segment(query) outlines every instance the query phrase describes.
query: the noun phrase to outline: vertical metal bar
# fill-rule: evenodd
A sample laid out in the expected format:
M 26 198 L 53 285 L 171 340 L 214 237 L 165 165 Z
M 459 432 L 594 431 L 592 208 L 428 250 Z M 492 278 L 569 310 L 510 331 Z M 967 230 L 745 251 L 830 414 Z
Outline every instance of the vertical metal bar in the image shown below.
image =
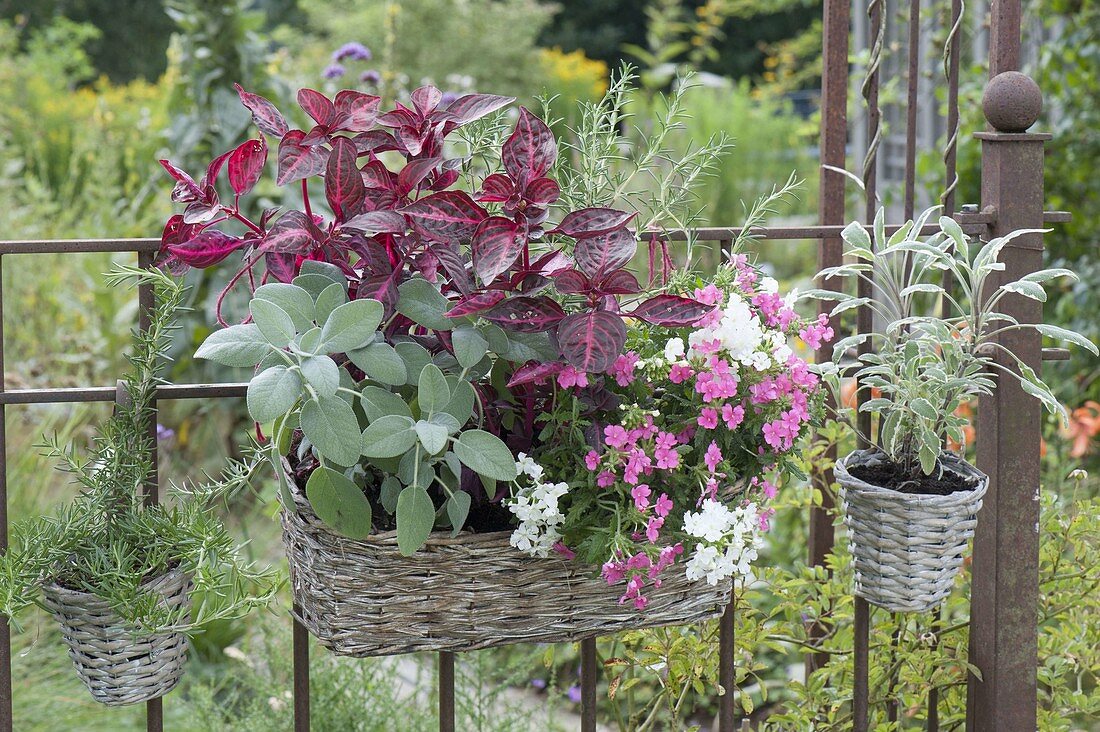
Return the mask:
M 868 674 L 869 640 L 869 618 L 870 610 L 868 602 L 857 595 L 854 600 L 854 667 L 853 690 L 853 732 L 868 732 Z
M 10 627 L 6 617 L 0 623 L 0 732 L 11 732 L 13 728 L 11 653 Z M 6 418 L 6 405 L 0 404 L 0 551 L 6 552 L 8 547 L 8 520 Z M 3 302 L 3 258 L 0 254 L 0 393 L 6 389 Z
M 989 74 L 991 78 L 1005 71 L 1020 69 L 1020 58 L 1022 18 L 1022 0 L 992 0 L 990 12 Z
M 868 7 L 870 42 L 870 51 L 866 75 L 861 88 L 867 109 L 868 144 L 863 163 L 862 175 L 866 199 L 865 218 L 868 223 L 873 221 L 878 203 L 877 194 L 877 160 L 878 150 L 881 140 L 881 111 L 879 103 L 880 70 L 885 39 L 885 16 L 883 6 L 884 0 L 870 0 Z
M 148 417 L 147 433 L 150 444 L 150 473 L 143 487 L 144 493 L 143 501 L 145 506 L 155 506 L 159 501 L 159 460 L 157 440 L 157 404 L 154 397 L 150 404 L 150 413 Z M 152 284 L 143 282 L 139 286 L 138 298 L 139 302 L 139 329 L 144 333 L 150 327 L 156 305 L 155 291 Z M 147 732 L 163 732 L 163 699 L 159 697 L 146 702 Z M 153 267 L 153 253 L 144 251 L 138 253 L 138 266 L 144 268 Z
M 819 223 L 823 225 L 843 225 L 845 216 L 845 176 L 824 166 L 843 170 L 846 166 L 849 26 L 850 22 L 850 0 L 826 0 L 823 6 L 823 63 L 821 124 L 819 148 L 822 165 L 819 176 Z M 826 555 L 832 550 L 834 539 L 832 512 L 834 506 L 831 494 L 825 490 L 822 507 L 812 506 L 810 510 L 808 544 L 810 565 L 824 566 Z M 843 264 L 843 243 L 838 237 L 819 241 L 818 258 L 819 270 Z M 811 654 L 806 657 L 806 675 L 825 664 L 825 654 Z M 831 348 L 823 347 L 816 352 L 815 359 L 819 364 L 831 359 Z M 811 639 L 820 638 L 826 630 L 819 622 L 809 629 Z M 839 287 L 840 282 L 818 282 L 818 287 Z M 828 485 L 833 481 L 831 471 L 827 471 L 822 480 Z M 839 320 L 834 318 L 830 325 L 839 333 Z M 825 459 L 836 459 L 836 451 L 833 447 Z M 823 303 L 819 305 L 819 312 L 828 312 L 828 305 Z
M 309 660 L 309 635 L 307 630 L 296 618 L 300 609 L 295 605 L 293 609 L 294 617 L 292 634 L 293 652 L 293 700 L 294 728 L 295 732 L 310 732 L 310 683 Z
M 910 0 L 910 9 L 908 23 L 908 33 L 907 104 L 904 195 L 904 220 L 911 220 L 914 214 L 915 196 L 917 115 L 919 104 L 920 56 L 920 20 L 921 0 Z
M 977 452 L 978 467 L 989 476 L 989 487 L 975 533 L 972 570 L 970 660 L 981 671 L 982 681 L 971 675 L 968 685 L 967 728 L 970 732 L 1030 732 L 1036 729 L 1038 647 L 1037 640 L 1041 410 L 1039 403 L 1023 391 L 1014 379 L 1001 375 L 994 395 L 979 399 Z M 997 132 L 976 133 L 982 141 L 982 204 L 997 211 L 990 233 L 997 237 L 1018 229 L 1037 229 L 1043 227 L 1043 144 L 1051 135 Z M 993 273 L 987 285 L 991 292 L 1003 281 L 1014 280 L 1043 267 L 1043 235 L 1031 234 L 1016 238 L 1001 251 L 1005 271 Z M 1037 371 L 1040 367 L 1041 339 L 1035 332 L 1011 331 L 998 337 L 1001 345 Z M 1042 304 L 1011 294 L 1001 301 L 1001 311 L 1022 323 L 1041 322 Z M 1019 35 L 1019 27 L 993 26 L 994 45 L 1004 54 L 1014 45 L 1005 36 Z M 1003 6 L 1019 6 L 1019 2 L 994 4 L 994 19 L 1015 16 Z M 1014 361 L 997 352 L 998 364 L 1014 370 Z
M 596 637 L 585 639 L 580 642 L 581 660 L 581 732 L 596 732 L 597 724 L 597 703 L 596 699 L 597 679 L 597 666 Z
M 941 198 L 944 216 L 952 216 L 955 212 L 955 199 L 958 182 L 957 169 L 957 148 L 959 133 L 959 83 L 961 51 L 960 47 L 963 0 L 952 0 L 949 31 L 945 43 L 945 72 L 948 84 L 946 131 L 948 137 L 944 152 L 945 174 L 945 189 Z
M 939 696 L 937 688 L 934 687 L 929 690 L 927 702 L 927 717 L 926 732 L 939 732 L 939 717 L 938 710 Z M 940 619 L 942 611 L 942 607 L 933 611 L 930 631 L 934 638 L 932 648 L 937 648 L 939 644 L 939 633 L 941 629 L 941 623 Z
M 736 684 L 735 663 L 735 634 L 736 588 L 734 588 L 731 599 L 719 621 L 719 682 L 725 692 L 719 699 L 719 719 L 718 732 L 734 732 L 735 699 L 734 694 Z
M 439 728 L 440 732 L 455 732 L 455 660 L 454 653 L 441 651 L 438 655 L 438 684 Z

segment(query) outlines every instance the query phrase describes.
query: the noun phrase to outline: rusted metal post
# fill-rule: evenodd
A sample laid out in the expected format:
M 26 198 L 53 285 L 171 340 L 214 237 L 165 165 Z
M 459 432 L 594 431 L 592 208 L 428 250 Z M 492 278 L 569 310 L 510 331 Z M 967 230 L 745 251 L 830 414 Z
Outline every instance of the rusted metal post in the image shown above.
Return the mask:
M 1041 406 L 1012 379 L 1000 376 L 995 394 L 978 402 L 977 466 L 991 477 L 975 534 L 969 660 L 981 671 L 982 681 L 971 675 L 968 685 L 967 728 L 969 732 L 1033 732 L 1036 728 L 1037 682 L 1037 644 Z M 976 133 L 982 144 L 982 207 L 995 213 L 989 235 L 997 237 L 1018 229 L 1037 229 L 1043 227 L 1043 145 L 1051 136 L 1026 132 L 1041 112 L 1042 97 L 1039 88 L 1025 75 L 1010 71 L 996 75 L 986 88 L 983 110 L 994 131 Z M 990 291 L 1005 279 L 1013 280 L 1043 267 L 1043 235 L 1031 234 L 1014 239 L 1003 251 L 1004 272 L 992 274 Z M 993 4 L 992 59 L 1003 65 L 1019 58 L 1019 0 Z M 1038 372 L 1041 360 L 1041 339 L 1034 333 L 1012 331 L 1001 336 L 1000 343 Z M 1011 294 L 1002 301 L 1001 311 L 1023 323 L 1039 322 L 1043 313 L 1041 303 Z M 1011 360 L 998 353 L 998 364 L 1012 369 Z
M 581 666 L 581 732 L 596 732 L 597 726 L 597 654 L 596 637 L 580 640 Z
M 6 617 L 0 616 L 0 732 L 11 732 L 13 727 L 11 649 L 10 626 Z M 8 510 L 6 450 L 6 406 L 0 403 L 0 552 L 6 552 L 8 547 Z M 0 393 L 4 392 L 6 387 L 4 350 L 3 283 L 3 258 L 0 254 Z
M 845 215 L 845 176 L 827 166 L 843 170 L 846 163 L 849 29 L 851 4 L 846 0 L 826 0 L 823 9 L 823 71 L 819 149 L 822 166 L 820 171 L 819 220 L 820 225 L 837 226 L 843 224 Z M 811 506 L 809 522 L 809 564 L 823 566 L 827 554 L 832 550 L 834 539 L 832 515 L 833 501 L 831 496 L 826 490 L 822 507 Z M 818 252 L 819 269 L 841 265 L 843 246 L 839 236 L 820 240 Z M 807 674 L 825 663 L 824 654 L 813 654 L 806 657 Z M 827 346 L 818 350 L 814 357 L 819 363 L 831 359 L 831 347 Z M 826 631 L 819 623 L 810 629 L 811 638 L 819 638 Z M 837 287 L 838 280 L 818 283 L 819 287 Z M 828 484 L 832 482 L 831 470 L 823 477 Z M 835 459 L 837 454 L 834 448 L 826 458 Z M 830 308 L 824 302 L 819 308 L 826 313 Z M 832 322 L 832 327 L 839 332 L 839 322 Z
M 455 657 L 453 652 L 439 652 L 438 656 L 439 732 L 454 732 L 456 728 L 455 711 Z
M 292 632 L 293 658 L 293 708 L 294 728 L 295 732 L 310 732 L 310 681 L 309 658 L 309 634 L 306 628 L 296 619 L 299 612 L 296 604 L 292 612 L 294 618 Z
M 735 660 L 735 618 L 737 601 L 735 588 L 719 622 L 719 682 L 723 689 L 723 694 L 719 700 L 719 717 L 718 732 L 734 732 L 735 703 L 734 694 L 736 683 Z

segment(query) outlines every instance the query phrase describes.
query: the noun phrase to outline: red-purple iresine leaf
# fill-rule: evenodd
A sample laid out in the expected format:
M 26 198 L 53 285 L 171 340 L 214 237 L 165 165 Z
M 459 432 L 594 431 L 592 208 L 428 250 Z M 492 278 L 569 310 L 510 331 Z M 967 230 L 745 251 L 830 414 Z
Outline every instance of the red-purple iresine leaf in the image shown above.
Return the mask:
M 277 185 L 283 185 L 289 182 L 320 174 L 325 170 L 328 158 L 328 150 L 321 146 L 308 146 L 301 144 L 306 134 L 299 130 L 291 130 L 285 134 L 280 142 L 278 150 L 278 164 Z
M 620 316 L 604 311 L 593 311 L 582 313 L 575 313 L 562 320 L 557 329 L 557 340 L 561 353 L 572 366 L 579 370 L 592 373 L 601 373 L 609 370 L 621 353 L 627 337 L 627 332 Z
M 309 220 L 303 212 L 297 211 L 287 211 L 272 227 L 267 233 L 260 245 L 261 250 L 267 252 L 302 254 L 311 249 L 314 241 Z
M 529 361 L 514 372 L 507 384 L 509 388 L 532 383 L 541 383 L 561 372 L 566 364 L 559 362 L 546 363 L 535 361 Z
M 705 315 L 711 312 L 715 308 L 709 305 L 705 305 L 693 299 L 675 295 L 661 294 L 643 302 L 626 315 L 656 325 L 675 327 L 692 325 Z
M 254 186 L 259 179 L 266 163 L 268 150 L 263 137 L 257 140 L 247 140 L 236 148 L 230 155 L 228 165 L 228 175 L 231 187 L 236 195 L 246 195 Z
M 588 208 L 574 211 L 566 215 L 558 226 L 548 233 L 555 234 L 563 234 L 574 238 L 589 237 L 608 233 L 623 228 L 635 217 L 637 213 L 628 213 L 608 208 Z
M 546 276 L 552 276 L 573 267 L 574 261 L 560 250 L 551 250 L 541 256 L 531 264 L 530 271 L 536 273 Z
M 163 228 L 161 240 L 162 249 L 166 249 L 170 244 L 178 244 L 193 237 L 197 227 L 185 223 L 184 218 L 182 214 L 175 214 L 170 217 Z
M 543 177 L 553 165 L 557 157 L 557 144 L 555 136 L 543 121 L 531 113 L 525 107 L 520 107 L 520 115 L 513 132 L 502 148 L 502 162 L 511 178 L 524 183 Z
M 277 281 L 285 283 L 290 283 L 297 274 L 297 255 L 293 254 L 272 252 L 265 253 L 265 265 L 267 270 Z
M 396 142 L 392 136 L 383 130 L 369 130 L 353 137 L 352 139 L 356 146 L 357 151 L 361 154 L 369 152 L 379 153 L 396 149 Z
M 406 219 L 402 214 L 391 210 L 379 210 L 360 214 L 342 223 L 340 228 L 360 231 L 369 235 L 373 235 L 381 233 L 393 233 L 397 234 L 404 233 L 407 227 Z
M 172 194 L 172 201 L 179 203 L 191 202 L 202 198 L 202 190 L 190 175 L 166 159 L 158 160 L 167 173 L 177 182 Z
M 356 299 L 372 299 L 382 302 L 389 311 L 396 305 L 399 294 L 395 278 L 390 274 L 377 274 L 360 281 L 356 294 Z
M 525 198 L 532 203 L 539 206 L 545 206 L 553 203 L 558 200 L 560 193 L 560 188 L 556 181 L 550 178 L 543 177 L 534 180 L 529 183 L 524 193 Z
M 521 228 L 511 219 L 495 216 L 487 219 L 478 226 L 471 241 L 471 251 L 474 270 L 484 285 L 489 285 L 501 274 L 509 269 L 515 262 L 523 251 L 525 242 Z
M 444 314 L 448 317 L 456 318 L 483 312 L 492 308 L 506 298 L 504 291 L 491 290 L 464 296 L 459 299 L 455 306 Z
M 364 165 L 361 172 L 365 185 L 369 188 L 394 189 L 395 185 L 395 177 L 380 160 L 374 160 Z
M 332 101 L 319 92 L 306 88 L 298 90 L 297 97 L 298 104 L 317 124 L 330 128 L 336 117 L 336 109 Z
M 206 173 L 200 183 L 200 187 L 214 186 L 217 178 L 225 162 L 231 155 L 233 151 L 227 151 L 212 160 L 208 165 Z
M 631 273 L 624 269 L 618 269 L 607 274 L 602 280 L 597 283 L 597 288 L 601 293 L 615 295 L 625 295 L 636 294 L 641 291 L 641 286 L 636 277 Z
M 367 132 L 376 122 L 381 101 L 380 97 L 352 90 L 343 90 L 337 93 L 334 102 L 336 113 L 332 128 L 352 132 Z
M 220 262 L 245 244 L 245 241 L 213 229 L 207 229 L 187 241 L 168 245 L 168 251 L 181 261 L 192 267 L 199 268 L 209 267 Z
M 460 239 L 469 238 L 480 223 L 488 217 L 487 213 L 463 191 L 444 191 L 420 199 L 405 207 L 402 212 L 411 217 L 428 235 L 445 239 Z
M 462 254 L 457 243 L 452 241 L 435 242 L 430 249 L 448 275 L 452 284 L 463 295 L 469 294 L 475 285 L 474 281 L 466 267 L 466 260 Z
M 458 98 L 449 105 L 436 119 L 442 119 L 460 126 L 478 119 L 514 102 L 516 98 L 484 94 L 469 94 Z
M 625 266 L 633 257 L 637 249 L 636 241 L 633 233 L 627 229 L 619 229 L 608 233 L 578 239 L 574 251 L 574 257 L 578 267 L 593 279 L 597 279 Z
M 280 138 L 287 133 L 289 128 L 285 119 L 272 103 L 263 97 L 246 91 L 238 84 L 234 84 L 243 105 L 251 112 L 253 121 L 261 132 L 267 135 Z
M 411 93 L 411 99 L 417 112 L 423 117 L 427 117 L 435 110 L 442 98 L 442 92 L 434 86 L 427 85 L 418 88 Z
M 357 154 L 354 143 L 346 137 L 336 137 L 333 142 L 332 150 L 327 161 L 325 179 L 325 193 L 330 206 L 339 221 L 359 210 L 366 190 L 363 179 L 357 164 Z
M 575 270 L 569 269 L 561 272 L 553 277 L 555 289 L 560 293 L 565 294 L 575 294 L 587 292 L 590 289 L 591 285 L 587 277 L 582 272 Z
M 548 330 L 565 318 L 565 313 L 557 302 L 545 296 L 531 297 L 525 295 L 508 299 L 483 314 L 484 318 L 505 328 L 519 332 L 540 332 Z
M 477 200 L 487 202 L 502 202 L 506 201 L 513 195 L 514 189 L 513 183 L 509 177 L 501 173 L 494 173 L 486 178 L 483 182 L 482 189 L 477 195 Z
M 431 157 L 412 160 L 399 172 L 397 183 L 397 193 L 402 196 L 411 192 L 443 162 L 441 157 Z

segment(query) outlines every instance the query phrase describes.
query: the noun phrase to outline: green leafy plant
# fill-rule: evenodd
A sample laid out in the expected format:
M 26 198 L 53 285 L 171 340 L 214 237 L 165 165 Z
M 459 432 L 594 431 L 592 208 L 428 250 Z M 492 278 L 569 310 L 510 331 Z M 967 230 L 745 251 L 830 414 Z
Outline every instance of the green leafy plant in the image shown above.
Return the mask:
M 13 526 L 12 547 L 0 559 L 0 612 L 14 620 L 25 610 L 41 601 L 40 588 L 49 581 L 106 599 L 117 614 L 142 632 L 195 631 L 211 621 L 237 617 L 272 600 L 280 584 L 272 572 L 259 570 L 243 560 L 240 548 L 211 509 L 214 502 L 243 486 L 261 459 L 230 463 L 220 480 L 199 486 L 180 486 L 174 491 L 176 500 L 167 505 L 145 506 L 141 489 L 153 475 L 152 455 L 155 448 L 150 421 L 162 355 L 184 295 L 184 287 L 161 272 L 121 268 L 108 275 L 113 285 L 141 281 L 153 283 L 158 300 L 148 330 L 135 332 L 136 348 L 130 359 L 132 369 L 123 383 L 127 399 L 121 400 L 114 415 L 100 427 L 88 456 L 81 456 L 73 446 L 62 446 L 56 439 L 47 443 L 48 451 L 83 489 L 78 497 L 55 513 Z M 146 582 L 178 567 L 192 578 L 194 607 L 168 608 L 157 593 L 146 590 Z
M 1022 323 L 997 309 L 1003 299 L 1011 294 L 1042 302 L 1047 298 L 1042 283 L 1058 277 L 1075 277 L 1068 269 L 1045 269 L 1014 280 L 993 279 L 994 273 L 1005 271 L 999 254 L 1014 238 L 1039 231 L 1019 230 L 974 247 L 956 222 L 947 216 L 939 219 L 940 231 L 921 241 L 919 234 L 936 209 L 929 209 L 888 237 L 885 232 L 883 211 L 878 212 L 871 233 L 855 222 L 844 228 L 845 254 L 855 261 L 821 271 L 822 278 L 859 278 L 872 289 L 872 298 L 825 290 L 812 290 L 803 296 L 838 301 L 831 314 L 866 306 L 885 324 L 881 331 L 859 334 L 842 339 L 834 345 L 834 366 L 848 357 L 848 350 L 872 341 L 875 350 L 858 355 L 858 388 L 878 390 L 859 409 L 880 415 L 881 449 L 912 478 L 936 473 L 945 437 L 963 445 L 966 419 L 955 414 L 963 399 L 992 392 L 997 383 L 994 377 L 1014 379 L 1052 413 L 1061 413 L 1063 408 L 1034 370 L 997 339 L 1003 333 L 1028 330 L 1099 353 L 1095 345 L 1080 334 L 1054 325 Z M 826 372 L 827 379 L 839 394 L 841 373 L 837 367 Z M 941 284 L 944 272 L 950 274 L 956 284 L 950 293 Z M 1015 368 L 1007 367 L 996 358 L 1002 353 Z M 942 316 L 933 315 L 943 304 L 947 307 Z
M 447 332 L 455 352 L 432 355 L 413 335 L 385 338 L 384 305 L 375 299 L 348 299 L 348 284 L 339 267 L 307 259 L 291 283 L 267 283 L 256 290 L 250 306 L 251 321 L 214 332 L 195 354 L 228 366 L 259 366 L 247 389 L 248 412 L 257 423 L 273 423 L 273 437 L 266 452 L 288 491 L 282 459 L 290 450 L 294 429 L 302 430 L 296 453 L 295 477 L 305 479 L 305 492 L 318 516 L 339 533 L 352 538 L 366 538 L 375 526 L 388 527 L 393 514 L 400 551 L 409 555 L 422 546 L 438 522 L 457 532 L 465 525 L 473 497 L 460 486 L 464 466 L 478 476 L 489 499 L 495 495 L 497 482 L 516 478 L 515 458 L 502 440 L 479 427 L 478 402 L 472 381 L 484 377 L 491 367 L 489 340 L 513 349 L 505 332 L 490 323 L 444 317 L 450 301 L 425 279 L 412 278 L 399 285 L 395 310 L 388 319 L 405 318 L 421 327 Z M 388 517 L 373 517 L 372 499 L 383 508 Z M 442 500 L 438 511 L 432 493 Z

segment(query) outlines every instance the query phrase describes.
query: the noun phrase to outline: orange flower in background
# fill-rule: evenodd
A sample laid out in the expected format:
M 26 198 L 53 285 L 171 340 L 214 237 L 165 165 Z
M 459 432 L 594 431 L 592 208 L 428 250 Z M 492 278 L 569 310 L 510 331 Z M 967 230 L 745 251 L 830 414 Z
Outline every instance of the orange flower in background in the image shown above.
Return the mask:
M 841 399 L 843 408 L 855 409 L 857 405 L 856 397 L 857 395 L 857 383 L 855 379 L 851 378 L 844 381 L 841 387 Z M 881 390 L 872 386 L 871 393 L 871 398 L 880 398 L 882 394 Z
M 1063 433 L 1072 443 L 1069 455 L 1074 458 L 1081 458 L 1092 452 L 1094 447 L 1093 440 L 1100 432 L 1100 403 L 1089 399 L 1084 405 L 1073 410 L 1069 416 L 1069 423 Z
M 973 401 L 967 400 L 960 403 L 954 414 L 959 417 L 966 419 L 967 423 L 962 428 L 964 440 L 967 445 L 973 445 L 976 434 L 973 424 L 974 414 Z M 959 451 L 965 446 L 952 439 L 948 438 L 948 448 L 953 451 Z

